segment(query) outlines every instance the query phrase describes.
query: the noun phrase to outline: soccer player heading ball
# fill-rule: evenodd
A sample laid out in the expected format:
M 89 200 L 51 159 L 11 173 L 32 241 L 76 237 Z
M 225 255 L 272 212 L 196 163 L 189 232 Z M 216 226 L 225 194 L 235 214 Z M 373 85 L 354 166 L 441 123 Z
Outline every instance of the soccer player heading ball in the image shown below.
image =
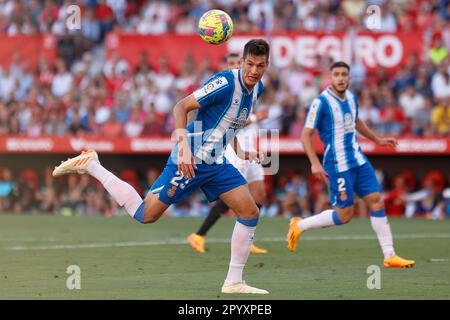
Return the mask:
M 356 131 L 378 144 L 384 146 L 395 146 L 398 142 L 393 138 L 379 138 L 358 116 L 358 104 L 355 96 L 349 89 L 349 74 L 350 68 L 345 62 L 335 62 L 330 66 L 331 78 L 331 86 L 322 92 L 311 104 L 302 135 L 302 142 L 311 164 L 312 173 L 324 181 L 329 182 L 330 190 L 330 200 L 335 210 L 327 210 L 308 218 L 304 219 L 297 217 L 291 219 L 287 238 L 289 251 L 294 252 L 301 235 L 305 230 L 320 228 L 348 223 L 352 218 L 354 210 L 354 193 L 364 200 L 370 209 L 371 224 L 377 236 L 384 255 L 384 267 L 412 267 L 415 263 L 414 261 L 402 259 L 395 254 L 390 226 L 384 210 L 384 205 L 381 195 L 381 188 L 377 180 L 371 164 L 361 151 L 356 139 Z M 316 128 L 325 147 L 322 166 L 314 150 L 312 143 L 312 136 Z
M 209 201 L 221 200 L 238 215 L 231 239 L 231 256 L 228 273 L 221 293 L 240 293 L 267 294 L 268 291 L 248 286 L 242 278 L 243 269 L 248 259 L 259 214 L 259 210 L 249 191 L 246 181 L 236 168 L 224 159 L 224 151 L 227 144 L 232 144 L 237 154 L 241 159 L 259 162 L 263 158 L 259 152 L 243 152 L 236 138 L 237 133 L 245 124 L 264 88 L 261 79 L 269 63 L 269 46 L 266 41 L 259 39 L 252 39 L 244 47 L 242 68 L 220 72 L 193 93 L 180 101 L 174 106 L 175 134 L 177 141 L 162 173 L 152 186 L 144 201 L 131 186 L 114 175 L 102 166 L 95 151 L 87 151 L 74 158 L 66 160 L 53 171 L 54 176 L 72 173 L 87 173 L 99 180 L 119 205 L 124 206 L 129 215 L 141 223 L 155 223 L 170 205 L 185 200 L 200 188 L 205 194 Z M 195 121 L 187 125 L 187 113 L 193 110 L 198 110 Z
M 265 200 L 264 171 L 262 164 L 243 160 L 237 157 L 230 144 L 226 149 L 225 158 L 235 166 L 246 180 L 249 188 L 250 193 L 259 209 L 260 209 Z M 226 213 L 229 208 L 223 201 L 219 200 L 211 209 L 208 215 L 196 233 L 189 234 L 188 242 L 195 251 L 201 253 L 205 253 L 205 248 L 206 234 L 222 215 Z M 256 138 L 250 125 L 267 118 L 268 114 L 268 109 L 266 108 L 252 114 L 245 124 L 245 128 L 238 133 L 236 137 L 245 151 L 252 151 L 256 150 L 254 143 Z M 230 70 L 239 69 L 241 59 L 238 54 L 232 53 L 225 57 L 226 68 Z M 264 254 L 268 252 L 267 250 L 257 247 L 253 244 L 251 248 L 251 253 Z

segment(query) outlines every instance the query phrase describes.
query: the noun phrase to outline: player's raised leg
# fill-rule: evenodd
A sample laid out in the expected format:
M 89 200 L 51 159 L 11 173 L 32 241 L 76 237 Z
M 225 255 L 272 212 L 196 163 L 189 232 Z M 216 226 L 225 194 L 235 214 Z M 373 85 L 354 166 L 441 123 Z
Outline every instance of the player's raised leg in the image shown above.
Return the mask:
M 238 216 L 233 232 L 231 242 L 231 256 L 229 270 L 222 289 L 222 293 L 239 293 L 262 294 L 267 294 L 268 291 L 248 286 L 243 279 L 243 270 L 247 261 L 253 241 L 255 231 L 259 216 L 259 211 L 246 185 L 241 185 L 220 195 L 220 199 L 224 201 Z
M 83 151 L 78 157 L 68 159 L 55 168 L 53 172 L 53 176 L 59 176 L 74 173 L 83 174 L 87 173 L 99 180 L 108 192 L 120 206 L 124 206 L 126 211 L 131 217 L 142 223 L 148 223 L 155 222 L 169 206 L 158 200 L 158 196 L 149 192 L 144 201 L 132 186 L 120 179 L 101 165 L 97 153 L 93 150 Z

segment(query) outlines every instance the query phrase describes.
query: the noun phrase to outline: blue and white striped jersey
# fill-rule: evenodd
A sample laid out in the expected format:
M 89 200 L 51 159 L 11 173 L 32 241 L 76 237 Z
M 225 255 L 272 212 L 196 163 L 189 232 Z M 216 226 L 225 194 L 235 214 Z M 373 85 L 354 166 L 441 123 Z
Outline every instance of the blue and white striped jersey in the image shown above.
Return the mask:
M 265 88 L 260 80 L 250 93 L 244 85 L 240 68 L 239 69 L 221 71 L 192 93 L 201 106 L 197 113 L 196 119 L 187 126 L 188 136 L 191 140 L 191 150 L 194 157 L 202 160 L 209 164 L 214 163 L 223 163 L 226 144 L 230 143 L 239 130 L 244 127 L 247 120 L 257 100 Z M 176 164 L 178 155 L 178 144 L 176 144 L 167 163 Z
M 332 92 L 331 88 L 327 88 L 311 104 L 306 121 L 305 127 L 317 129 L 325 148 L 323 159 L 323 163 L 324 169 L 328 172 L 343 172 L 355 167 L 365 164 L 367 160 L 357 142 L 355 124 L 356 117 L 358 116 L 358 106 L 356 97 L 351 91 L 347 90 L 344 101 Z

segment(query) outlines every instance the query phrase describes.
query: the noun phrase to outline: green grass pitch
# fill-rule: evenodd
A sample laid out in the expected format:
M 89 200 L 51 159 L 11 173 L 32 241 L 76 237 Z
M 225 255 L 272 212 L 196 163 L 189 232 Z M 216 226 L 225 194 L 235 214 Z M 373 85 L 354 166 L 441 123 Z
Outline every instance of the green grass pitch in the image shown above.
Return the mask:
M 400 256 L 416 260 L 416 266 L 411 269 L 386 269 L 382 267 L 382 254 L 368 219 L 355 219 L 345 226 L 309 231 L 303 236 L 295 253 L 289 253 L 284 240 L 287 230 L 288 220 L 281 218 L 262 218 L 255 234 L 255 243 L 269 250 L 268 255 L 250 255 L 244 274 L 246 281 L 251 285 L 266 289 L 271 293 L 266 296 L 224 295 L 219 292 L 227 272 L 230 255 L 230 238 L 235 219 L 228 217 L 221 219 L 208 235 L 206 254 L 196 254 L 186 243 L 186 236 L 197 229 L 201 222 L 199 218 L 163 218 L 153 225 L 142 225 L 127 217 L 61 217 L 0 214 L 0 299 L 221 299 L 450 299 L 450 221 L 391 219 L 395 248 Z M 78 265 L 81 270 L 81 290 L 68 290 L 65 281 L 70 276 L 66 271 L 69 265 Z M 368 290 L 367 285 L 367 268 L 371 265 L 379 265 L 381 272 L 381 289 Z

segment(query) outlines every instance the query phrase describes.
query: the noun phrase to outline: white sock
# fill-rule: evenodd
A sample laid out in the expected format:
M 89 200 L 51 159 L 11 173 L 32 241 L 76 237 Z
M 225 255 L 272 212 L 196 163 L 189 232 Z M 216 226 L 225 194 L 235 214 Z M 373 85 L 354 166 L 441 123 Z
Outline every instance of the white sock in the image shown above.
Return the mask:
M 134 188 L 127 183 L 117 177 L 112 173 L 106 169 L 99 163 L 96 161 L 90 161 L 87 168 L 88 173 L 95 178 L 100 181 L 107 191 L 120 206 L 124 206 L 128 214 L 129 214 L 132 218 L 143 201 L 140 195 L 136 192 Z
M 341 224 L 336 212 L 332 209 L 328 209 L 320 213 L 301 220 L 298 224 L 299 228 L 303 231 L 307 230 L 312 229 L 322 228 Z
M 372 227 L 376 234 L 384 255 L 385 259 L 395 255 L 395 252 L 393 246 L 393 242 L 391 230 L 389 222 L 387 217 L 375 217 L 371 216 L 370 218 Z
M 251 248 L 253 241 L 254 234 L 256 227 L 249 227 L 237 221 L 236 221 L 231 240 L 231 258 L 229 266 L 229 270 L 225 282 L 227 284 L 231 284 L 239 282 L 242 282 L 242 278 L 243 270 L 249 256 Z

